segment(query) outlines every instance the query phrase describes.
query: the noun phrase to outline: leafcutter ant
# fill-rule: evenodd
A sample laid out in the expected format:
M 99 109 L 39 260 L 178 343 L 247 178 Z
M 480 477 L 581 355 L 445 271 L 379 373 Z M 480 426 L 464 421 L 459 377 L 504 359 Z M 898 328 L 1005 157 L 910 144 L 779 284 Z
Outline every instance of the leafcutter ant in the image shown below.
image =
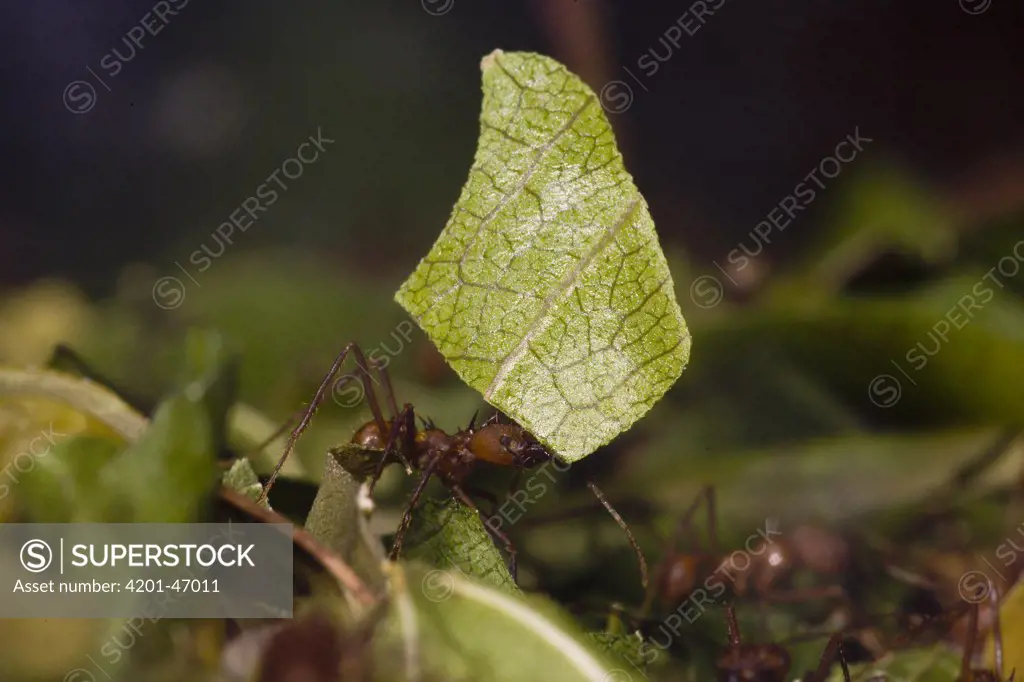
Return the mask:
M 843 539 L 813 526 L 800 526 L 787 538 L 772 538 L 780 534 L 769 521 L 764 532 L 751 536 L 745 548 L 727 555 L 721 553 L 718 546 L 715 494 L 713 487 L 705 485 L 680 519 L 654 572 L 654 579 L 648 589 L 641 612 L 647 614 L 656 597 L 673 608 L 692 598 L 697 606 L 719 599 L 728 591 L 735 596 L 757 595 L 763 599 L 775 601 L 808 601 L 819 598 L 844 596 L 844 590 L 837 585 L 818 588 L 779 590 L 776 586 L 799 565 L 824 574 L 836 574 L 845 569 L 849 559 L 849 549 Z M 702 501 L 706 502 L 709 549 L 700 550 L 692 520 Z M 688 534 L 692 549 L 687 552 L 677 550 L 679 539 Z
M 993 581 L 987 580 L 987 596 L 989 600 L 988 609 L 991 620 L 991 632 L 993 640 L 994 659 L 994 669 L 974 666 L 976 647 L 984 642 L 982 622 L 982 605 L 980 600 L 960 604 L 937 615 L 914 624 L 906 634 L 897 639 L 897 643 L 905 643 L 935 629 L 936 623 L 953 620 L 953 630 L 961 622 L 966 608 L 966 630 L 964 634 L 960 674 L 956 682 L 1014 682 L 1016 670 L 1011 671 L 1009 678 L 1004 677 L 1004 656 L 999 608 L 1000 604 L 1000 593 Z
M 344 361 L 352 354 L 358 364 L 354 376 L 360 381 L 373 418 L 355 431 L 352 442 L 370 449 L 383 451 L 368 482 L 370 493 L 386 465 L 400 461 L 409 473 L 417 469 L 420 474 L 394 538 L 390 558 L 393 562 L 400 554 L 404 535 L 412 519 L 412 512 L 432 475 L 437 475 L 459 500 L 475 511 L 480 512 L 463 483 L 479 462 L 520 470 L 533 468 L 553 459 L 553 455 L 523 427 L 513 423 L 502 423 L 493 417 L 477 427 L 474 418 L 467 427 L 450 434 L 421 418 L 423 428 L 417 429 L 414 407 L 407 403 L 399 410 L 386 368 L 377 363 L 368 364 L 358 344 L 348 343 L 337 357 L 296 427 L 292 430 L 284 452 L 264 487 L 260 499 L 265 500 L 282 466 L 329 391 Z M 588 481 L 588 487 L 625 532 L 637 556 L 644 587 L 648 585 L 646 561 L 634 537 L 622 518 L 593 481 Z M 502 541 L 509 556 L 512 576 L 516 576 L 516 551 L 509 537 L 499 529 L 488 524 L 488 529 Z M 368 367 L 375 372 L 384 391 L 390 418 L 386 418 L 373 386 L 375 382 Z M 353 378 L 347 375 L 342 382 Z
M 733 604 L 729 604 L 726 609 L 726 616 L 729 639 L 728 649 L 718 657 L 715 664 L 718 682 L 787 682 L 792 664 L 789 652 L 779 644 L 746 644 L 742 643 Z M 850 672 L 842 650 L 842 637 L 838 634 L 832 634 L 822 655 L 817 669 L 800 677 L 801 682 L 826 682 L 833 662 L 838 657 L 843 673 L 845 682 L 851 682 Z

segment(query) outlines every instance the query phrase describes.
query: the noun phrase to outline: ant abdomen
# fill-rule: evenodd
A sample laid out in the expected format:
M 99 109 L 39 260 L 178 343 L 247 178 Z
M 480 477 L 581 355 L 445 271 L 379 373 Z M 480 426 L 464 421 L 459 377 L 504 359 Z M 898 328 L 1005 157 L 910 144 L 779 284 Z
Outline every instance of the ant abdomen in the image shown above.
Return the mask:
M 370 449 L 382 450 L 386 448 L 388 435 L 382 433 L 376 421 L 370 421 L 362 426 L 356 431 L 351 440 L 351 443 Z M 390 421 L 385 424 L 390 428 Z
M 683 554 L 677 556 L 671 563 L 659 588 L 663 599 L 669 604 L 674 606 L 686 600 L 696 589 L 702 580 L 708 575 L 713 563 L 713 557 L 706 555 Z

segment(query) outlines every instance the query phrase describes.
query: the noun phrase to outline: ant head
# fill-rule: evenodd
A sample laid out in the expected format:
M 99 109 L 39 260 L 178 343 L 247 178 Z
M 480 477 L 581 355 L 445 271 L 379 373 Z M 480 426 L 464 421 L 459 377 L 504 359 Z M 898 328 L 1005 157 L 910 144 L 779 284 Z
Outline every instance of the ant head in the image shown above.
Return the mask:
M 491 423 L 477 430 L 469 437 L 466 448 L 478 459 L 502 466 L 511 466 L 519 468 L 530 468 L 550 459 L 549 453 L 523 428 L 514 424 Z

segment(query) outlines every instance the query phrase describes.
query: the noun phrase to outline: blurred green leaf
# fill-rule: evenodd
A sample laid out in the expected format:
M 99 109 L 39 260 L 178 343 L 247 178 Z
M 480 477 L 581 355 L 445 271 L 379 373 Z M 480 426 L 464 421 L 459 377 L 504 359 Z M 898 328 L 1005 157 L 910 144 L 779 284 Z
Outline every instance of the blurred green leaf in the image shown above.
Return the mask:
M 537 597 L 518 597 L 467 579 L 457 573 L 422 567 L 415 564 L 398 565 L 392 576 L 393 602 L 386 636 L 378 638 L 375 644 L 392 657 L 394 649 L 404 651 L 408 671 L 420 671 L 428 678 L 465 681 L 523 682 L 541 680 L 609 682 L 609 674 L 615 667 L 575 625 L 569 617 L 547 600 Z
M 26 474 L 18 493 L 19 505 L 35 523 L 66 523 L 103 522 L 117 519 L 117 511 L 106 506 L 111 502 L 100 482 L 101 472 L 123 451 L 123 446 L 108 439 L 87 435 L 77 435 L 57 443 L 47 457 L 39 458 L 34 469 Z
M 679 377 L 689 358 L 690 337 L 675 298 L 672 279 L 646 204 L 623 165 L 609 123 L 595 94 L 577 77 L 550 58 L 530 53 L 502 53 L 499 49 L 482 60 L 484 99 L 476 161 L 447 226 L 426 258 L 403 285 L 395 298 L 420 324 L 463 380 L 570 462 L 584 458 L 641 418 Z
M 841 291 L 850 279 L 882 254 L 891 251 L 913 254 L 929 264 L 947 261 L 954 256 L 958 237 L 956 220 L 937 192 L 920 184 L 907 170 L 884 160 L 868 164 L 841 184 L 837 199 L 830 208 L 832 217 L 803 251 L 798 264 L 770 282 L 766 297 L 774 300 L 818 298 L 825 299 Z
M 502 555 L 484 526 L 479 514 L 453 498 L 442 500 L 428 499 L 414 511 L 413 519 L 404 541 L 404 554 L 409 560 L 418 559 L 436 568 L 447 569 L 452 568 L 466 576 L 505 592 L 516 594 L 522 593 L 511 577 Z
M 233 356 L 225 350 L 217 333 L 194 331 L 188 337 L 184 382 L 180 390 L 160 403 L 147 430 L 105 469 L 101 482 L 102 488 L 119 497 L 124 505 L 132 510 L 135 522 L 166 523 L 192 521 L 203 507 L 203 502 L 217 483 L 216 448 L 225 431 L 224 419 L 236 379 Z

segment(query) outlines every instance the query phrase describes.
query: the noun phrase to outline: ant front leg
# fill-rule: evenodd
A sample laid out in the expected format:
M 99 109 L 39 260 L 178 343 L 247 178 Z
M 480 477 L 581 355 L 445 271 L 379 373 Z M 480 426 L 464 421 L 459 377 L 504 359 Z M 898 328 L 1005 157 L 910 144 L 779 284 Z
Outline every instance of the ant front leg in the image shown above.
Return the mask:
M 594 481 L 587 479 L 587 486 L 598 500 L 605 508 L 624 532 L 637 557 L 641 576 L 641 584 L 646 590 L 649 586 L 647 562 L 639 545 L 628 526 L 620 515 Z
M 838 633 L 831 636 L 819 662 L 818 668 L 813 672 L 809 672 L 800 679 L 804 682 L 826 682 L 833 662 L 837 657 L 841 666 L 845 682 L 851 682 L 851 677 L 848 665 L 842 650 L 842 636 Z
M 384 452 L 377 464 L 368 485 L 367 494 L 370 495 L 392 456 L 396 456 L 406 469 L 407 473 L 411 473 L 413 468 L 408 458 L 409 454 L 413 453 L 415 445 L 415 419 L 414 410 L 411 405 L 406 404 L 403 409 L 393 421 Z
M 441 460 L 441 455 L 435 453 L 424 469 L 421 477 L 413 491 L 399 527 L 396 532 L 390 556 L 390 561 L 396 561 L 400 554 L 405 533 L 411 523 L 413 509 L 419 500 L 430 478 Z
M 485 528 L 499 539 L 504 545 L 510 561 L 509 571 L 514 583 L 517 582 L 517 552 L 510 538 L 502 531 L 498 528 L 495 528 L 486 522 L 478 507 L 463 488 L 456 484 L 452 484 L 450 487 L 452 491 L 465 505 L 478 514 L 484 523 Z
M 356 343 L 350 341 L 339 354 L 319 386 L 312 400 L 304 412 L 298 424 L 290 435 L 284 451 L 262 491 L 257 503 L 264 503 L 280 471 L 302 433 L 307 429 L 316 411 L 325 398 L 340 368 L 350 353 L 356 358 L 357 368 L 356 372 L 363 386 L 364 393 L 379 429 L 382 434 L 387 430 L 384 418 L 372 384 L 373 380 L 368 373 L 366 360 L 362 351 Z

